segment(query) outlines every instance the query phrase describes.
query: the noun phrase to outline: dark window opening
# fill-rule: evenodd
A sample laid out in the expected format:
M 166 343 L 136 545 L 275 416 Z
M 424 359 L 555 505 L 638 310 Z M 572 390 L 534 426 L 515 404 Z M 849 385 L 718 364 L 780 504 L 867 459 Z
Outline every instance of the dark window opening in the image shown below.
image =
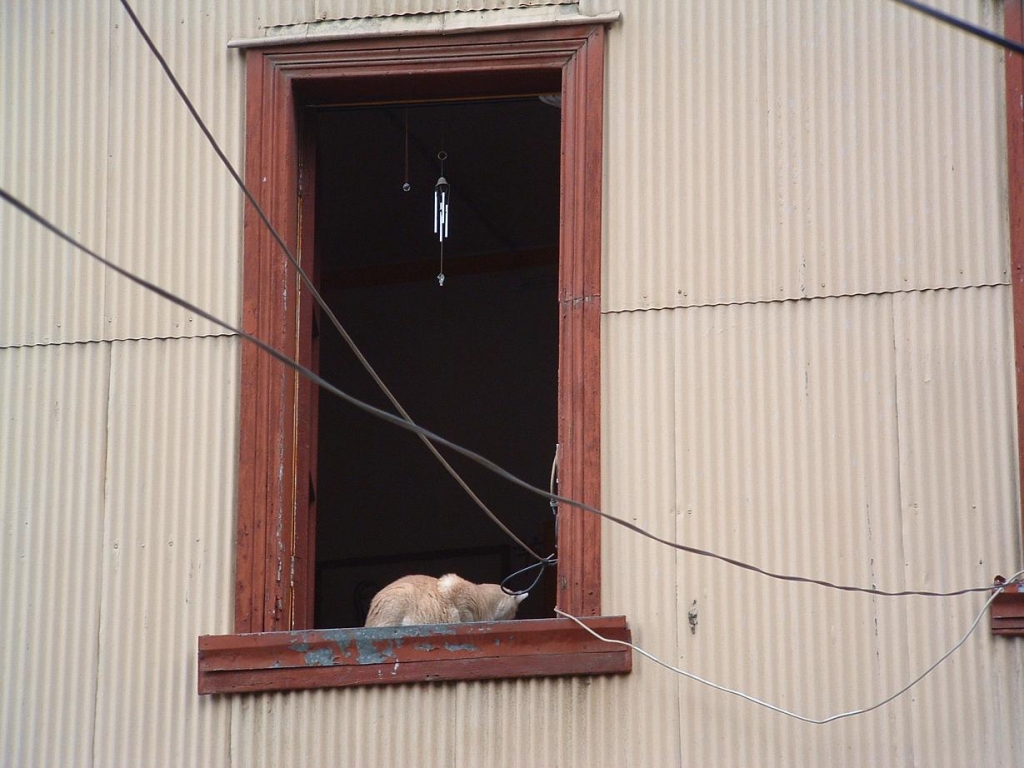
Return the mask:
M 533 96 L 515 99 L 310 109 L 305 121 L 315 138 L 315 258 L 322 294 L 386 383 L 417 422 L 484 455 L 537 486 L 547 487 L 557 438 L 559 314 L 558 287 L 560 108 Z M 437 576 L 453 571 L 474 582 L 495 582 L 533 561 L 478 509 L 415 437 L 331 398 L 320 398 L 318 407 L 314 622 L 316 627 L 361 627 L 373 593 L 394 579 L 413 572 Z M 444 454 L 477 493 L 521 539 L 543 555 L 554 551 L 555 521 L 547 501 L 499 479 L 460 456 Z M 357 397 L 393 410 L 332 327 L 319 322 L 319 372 Z M 432 227 L 433 188 L 441 171 L 440 151 L 447 152 L 443 171 L 451 186 L 449 237 L 444 246 L 444 286 L 438 284 L 442 250 Z M 552 568 L 519 609 L 519 618 L 552 617 L 555 600 L 555 573 Z

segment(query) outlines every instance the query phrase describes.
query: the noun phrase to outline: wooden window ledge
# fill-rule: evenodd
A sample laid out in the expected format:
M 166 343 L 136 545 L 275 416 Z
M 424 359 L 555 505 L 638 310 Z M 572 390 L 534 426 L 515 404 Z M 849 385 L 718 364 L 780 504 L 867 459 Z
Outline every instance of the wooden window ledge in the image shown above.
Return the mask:
M 1015 583 L 1007 586 L 992 602 L 989 609 L 991 631 L 993 635 L 1024 637 L 1024 590 L 1021 583 Z
M 417 682 L 628 673 L 632 666 L 631 648 L 602 642 L 568 619 L 549 619 L 375 628 L 301 630 L 198 637 L 199 694 L 238 693 Z M 609 639 L 630 641 L 630 633 L 624 616 L 583 618 L 586 625 Z

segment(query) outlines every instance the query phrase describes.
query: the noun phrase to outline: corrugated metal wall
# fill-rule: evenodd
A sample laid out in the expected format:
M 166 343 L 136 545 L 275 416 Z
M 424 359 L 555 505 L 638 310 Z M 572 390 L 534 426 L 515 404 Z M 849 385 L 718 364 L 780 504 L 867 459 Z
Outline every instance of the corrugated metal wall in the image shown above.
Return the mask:
M 984 583 L 1020 564 L 1001 52 L 883 0 L 730 0 L 614 2 L 582 2 L 583 12 L 624 11 L 608 38 L 604 319 L 604 505 L 656 533 L 788 572 L 877 586 L 943 588 Z M 1024 765 L 1022 644 L 978 634 L 951 661 L 904 698 L 866 716 L 822 727 L 801 724 L 678 678 L 638 657 L 629 678 L 470 683 L 220 698 L 195 696 L 195 637 L 231 630 L 238 343 L 97 269 L 7 209 L 0 211 L 0 576 L 9 587 L 0 622 L 0 765 L 793 765 Z M 230 320 L 239 317 L 241 199 L 116 5 L 6 2 L 0 8 L 0 183 L 97 249 Z M 668 661 L 783 706 L 819 716 L 875 702 L 924 669 L 965 630 L 981 599 L 884 599 L 779 583 L 686 556 L 609 526 L 604 549 L 604 610 L 628 615 L 637 642 Z M 348 16 L 523 5 L 515 2 L 138 3 L 137 9 L 230 157 L 242 161 L 244 56 L 224 44 L 268 26 Z M 1001 26 L 999 2 L 950 0 L 935 4 L 993 29 Z

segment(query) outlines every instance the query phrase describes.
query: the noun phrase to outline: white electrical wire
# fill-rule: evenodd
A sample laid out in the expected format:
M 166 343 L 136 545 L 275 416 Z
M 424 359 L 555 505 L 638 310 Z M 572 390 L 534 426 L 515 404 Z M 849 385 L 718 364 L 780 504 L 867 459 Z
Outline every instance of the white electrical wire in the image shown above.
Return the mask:
M 984 604 L 964 635 L 958 642 L 923 672 L 902 688 L 881 701 L 870 706 L 820 718 L 815 718 L 802 715 L 764 701 L 743 692 L 717 684 L 666 662 L 632 643 L 603 636 L 583 623 L 580 618 L 555 608 L 555 614 L 570 619 L 596 638 L 604 642 L 628 647 L 645 657 L 673 672 L 722 692 L 734 695 L 780 714 L 811 724 L 820 725 L 867 713 L 879 708 L 901 696 L 921 681 L 962 646 L 973 633 L 993 601 L 1010 584 L 1018 581 L 1024 574 L 1023 570 L 1017 572 L 1012 578 L 995 589 L 993 593 Z

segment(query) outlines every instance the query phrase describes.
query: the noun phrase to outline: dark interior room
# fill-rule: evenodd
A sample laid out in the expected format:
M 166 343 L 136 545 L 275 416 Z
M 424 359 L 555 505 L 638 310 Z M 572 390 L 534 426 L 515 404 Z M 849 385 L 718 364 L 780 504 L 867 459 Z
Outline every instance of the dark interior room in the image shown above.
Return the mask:
M 557 388 L 560 113 L 556 99 L 532 96 L 512 99 L 321 108 L 312 113 L 316 145 L 316 260 L 322 294 L 385 382 L 416 422 L 489 458 L 534 485 L 548 487 L 556 441 Z M 397 577 L 415 572 L 436 576 L 454 572 L 474 582 L 496 582 L 532 561 L 469 498 L 414 435 L 358 411 L 336 399 L 322 396 L 319 403 L 315 626 L 320 627 L 362 626 L 373 593 Z M 554 551 L 555 521 L 547 500 L 515 487 L 455 453 L 441 451 L 488 506 L 524 541 L 543 555 Z M 319 366 L 322 375 L 351 394 L 387 410 L 393 410 L 334 329 L 322 323 Z M 550 617 L 554 603 L 554 572 L 550 569 L 519 610 L 520 618 Z M 442 172 L 448 184 L 448 237 L 442 243 L 434 223 L 435 187 Z

